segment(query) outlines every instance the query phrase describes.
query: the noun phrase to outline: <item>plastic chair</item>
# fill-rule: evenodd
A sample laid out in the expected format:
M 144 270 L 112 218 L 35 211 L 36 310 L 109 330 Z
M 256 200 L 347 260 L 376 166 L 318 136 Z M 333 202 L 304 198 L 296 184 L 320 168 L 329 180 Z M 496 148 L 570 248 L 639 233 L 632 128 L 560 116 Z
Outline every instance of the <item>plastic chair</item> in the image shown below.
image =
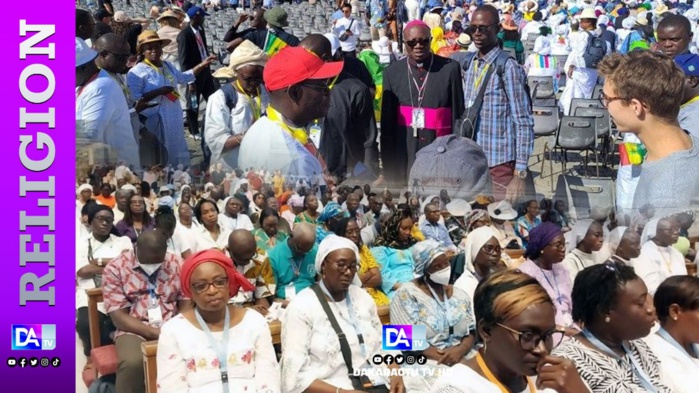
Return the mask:
M 570 113 L 574 114 L 577 108 L 595 108 L 606 109 L 602 105 L 600 101 L 596 99 L 572 98 L 569 114 Z
M 553 77 L 547 76 L 530 76 L 526 79 L 532 93 L 533 98 L 538 99 L 542 99 L 555 97 L 556 91 L 555 93 L 554 88 Z
M 592 98 L 593 99 L 599 100 L 600 97 L 603 91 L 603 85 L 599 84 L 597 85 L 596 85 L 593 91 Z
M 594 152 L 597 176 L 599 179 L 599 161 L 597 151 L 597 136 L 595 119 L 586 117 L 570 116 L 564 116 L 561 120 L 556 138 L 556 145 L 553 150 L 559 149 L 563 152 L 562 169 L 562 173 L 565 174 L 567 170 L 567 152 L 570 151 L 586 152 L 584 163 L 584 168 L 586 174 L 590 149 Z
M 596 125 L 597 137 L 602 137 L 610 133 L 610 116 L 608 110 L 602 108 L 582 107 L 577 107 L 574 112 L 574 116 L 581 117 L 591 117 L 596 119 Z

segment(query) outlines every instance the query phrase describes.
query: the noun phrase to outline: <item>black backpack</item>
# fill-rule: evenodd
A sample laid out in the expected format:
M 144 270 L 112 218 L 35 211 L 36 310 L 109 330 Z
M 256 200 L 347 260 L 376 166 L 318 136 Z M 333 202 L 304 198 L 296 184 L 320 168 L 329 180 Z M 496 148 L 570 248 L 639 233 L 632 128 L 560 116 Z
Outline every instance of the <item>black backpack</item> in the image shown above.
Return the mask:
M 607 41 L 600 37 L 594 35 L 589 32 L 586 32 L 588 36 L 588 40 L 586 48 L 583 57 L 585 64 L 586 68 L 597 68 L 598 64 L 607 53 Z
M 220 87 L 223 92 L 225 97 L 226 104 L 229 110 L 233 110 L 237 104 L 238 97 L 238 93 L 232 85 L 231 83 L 226 83 Z

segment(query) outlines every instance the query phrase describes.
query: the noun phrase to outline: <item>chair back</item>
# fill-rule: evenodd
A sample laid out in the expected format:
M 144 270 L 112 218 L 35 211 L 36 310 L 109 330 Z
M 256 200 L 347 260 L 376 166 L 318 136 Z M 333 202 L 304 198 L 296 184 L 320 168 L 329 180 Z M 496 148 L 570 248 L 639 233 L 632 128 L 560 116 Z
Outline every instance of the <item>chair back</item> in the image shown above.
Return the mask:
M 604 109 L 601 103 L 598 99 L 593 99 L 573 98 L 570 105 L 570 109 L 569 113 L 574 114 L 577 108 L 599 108 Z
M 592 98 L 593 99 L 599 100 L 600 96 L 602 95 L 603 89 L 603 85 L 596 85 L 593 91 Z
M 565 150 L 576 150 L 580 151 L 594 148 L 596 146 L 597 136 L 595 128 L 595 118 L 572 116 L 563 116 L 558 129 L 557 142 L 557 146 Z
M 597 136 L 600 137 L 610 132 L 610 118 L 609 113 L 606 109 L 594 108 L 586 108 L 578 107 L 575 111 L 574 115 L 581 117 L 591 117 L 595 118 L 596 126 Z
M 535 136 L 545 136 L 554 134 L 557 130 L 559 125 L 559 112 L 557 106 L 550 107 L 536 106 L 532 108 L 534 121 L 534 132 Z
M 549 76 L 529 76 L 527 80 L 531 93 L 532 91 L 533 98 L 541 99 L 555 97 L 554 85 L 553 81 L 553 77 Z

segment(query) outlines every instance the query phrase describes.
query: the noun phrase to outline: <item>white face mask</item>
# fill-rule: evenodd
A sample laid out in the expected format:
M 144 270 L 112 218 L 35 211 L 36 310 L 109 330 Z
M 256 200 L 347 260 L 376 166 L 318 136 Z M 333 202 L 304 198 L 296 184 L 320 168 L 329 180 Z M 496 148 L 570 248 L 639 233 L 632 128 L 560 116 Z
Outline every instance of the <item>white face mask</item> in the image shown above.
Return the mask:
M 449 283 L 450 278 L 451 274 L 451 267 L 449 266 L 437 272 L 429 274 L 429 279 L 435 283 L 443 285 L 448 285 Z
M 150 276 L 154 274 L 160 267 L 162 263 L 158 263 L 156 264 L 139 264 L 140 267 Z

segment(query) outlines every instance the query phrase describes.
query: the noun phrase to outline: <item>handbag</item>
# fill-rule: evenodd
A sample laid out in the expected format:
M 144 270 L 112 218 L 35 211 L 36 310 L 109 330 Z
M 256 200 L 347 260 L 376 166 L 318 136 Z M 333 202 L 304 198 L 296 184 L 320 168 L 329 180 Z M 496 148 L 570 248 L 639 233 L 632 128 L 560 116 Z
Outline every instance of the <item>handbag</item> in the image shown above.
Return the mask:
M 491 77 L 495 67 L 490 67 L 481 83 L 480 89 L 472 105 L 465 110 L 463 115 L 458 119 L 456 121 L 454 129 L 456 135 L 476 141 L 476 125 L 484 99 L 485 92 L 487 88 L 490 77 Z
M 90 355 L 92 362 L 99 375 L 107 375 L 116 373 L 118 364 L 118 357 L 115 344 L 111 344 L 91 349 Z
M 349 38 L 349 36 L 346 31 L 351 29 L 352 26 L 354 22 L 354 19 L 352 19 L 349 26 L 348 27 L 345 32 L 344 32 L 338 37 L 340 41 L 344 42 L 345 41 Z
M 354 371 L 352 361 L 351 350 L 347 341 L 345 333 L 341 329 L 319 285 L 315 284 L 312 289 L 316 295 L 334 330 L 338 337 L 339 342 L 342 355 L 348 371 L 348 376 L 350 379 L 355 390 L 378 393 L 388 393 L 389 389 L 385 385 L 373 386 L 372 382 L 365 376 L 354 376 Z

